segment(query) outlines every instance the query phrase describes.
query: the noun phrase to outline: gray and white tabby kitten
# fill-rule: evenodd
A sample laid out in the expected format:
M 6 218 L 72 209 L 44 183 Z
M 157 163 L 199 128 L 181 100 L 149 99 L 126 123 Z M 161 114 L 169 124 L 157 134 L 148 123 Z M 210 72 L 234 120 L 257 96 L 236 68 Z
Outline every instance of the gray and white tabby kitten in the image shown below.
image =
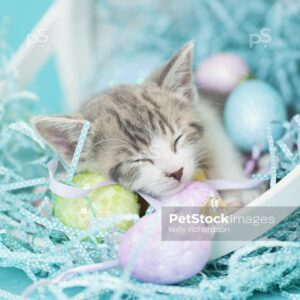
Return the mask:
M 142 84 L 130 84 L 117 86 L 98 96 L 86 104 L 79 115 L 69 116 L 42 116 L 34 119 L 34 125 L 40 134 L 61 157 L 67 162 L 71 160 L 84 120 L 89 120 L 91 125 L 79 164 L 79 170 L 88 170 L 94 172 L 100 172 L 131 190 L 142 191 L 157 197 L 167 196 L 178 191 L 191 179 L 196 168 L 200 167 L 205 169 L 210 178 L 217 179 L 246 180 L 240 161 L 240 158 L 224 131 L 221 120 L 218 114 L 208 101 L 199 97 L 193 83 L 192 70 L 192 59 L 193 43 L 188 43 L 165 64 L 157 70 Z M 247 201 L 255 196 L 250 195 L 242 198 Z

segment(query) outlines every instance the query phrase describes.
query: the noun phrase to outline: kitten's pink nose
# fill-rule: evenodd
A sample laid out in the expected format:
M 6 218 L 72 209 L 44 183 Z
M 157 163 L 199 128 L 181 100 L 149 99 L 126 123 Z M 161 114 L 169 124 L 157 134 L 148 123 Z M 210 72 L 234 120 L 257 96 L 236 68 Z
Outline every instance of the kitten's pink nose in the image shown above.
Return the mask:
M 183 167 L 180 168 L 180 169 L 175 172 L 168 174 L 168 177 L 171 177 L 178 181 L 180 181 L 182 177 L 183 173 Z

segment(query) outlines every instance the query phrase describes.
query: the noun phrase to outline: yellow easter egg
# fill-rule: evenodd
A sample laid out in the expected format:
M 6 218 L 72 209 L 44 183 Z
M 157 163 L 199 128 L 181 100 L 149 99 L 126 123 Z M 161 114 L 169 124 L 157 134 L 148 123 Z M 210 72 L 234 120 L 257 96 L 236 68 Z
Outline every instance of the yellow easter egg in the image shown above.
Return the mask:
M 75 199 L 70 199 L 58 196 L 56 196 L 56 200 L 54 206 L 54 215 L 63 223 L 67 226 L 79 229 L 86 229 L 91 225 L 93 216 L 94 216 L 98 219 L 108 218 L 113 216 L 129 214 L 139 214 L 139 207 L 137 194 L 131 192 L 117 184 L 115 184 L 98 188 L 88 194 L 88 197 L 84 197 Z M 99 174 L 91 173 L 83 173 L 75 175 L 73 182 L 76 186 L 84 188 L 91 188 L 102 182 L 106 181 L 105 177 Z M 133 225 L 133 221 L 122 221 L 117 224 L 117 229 L 126 230 Z

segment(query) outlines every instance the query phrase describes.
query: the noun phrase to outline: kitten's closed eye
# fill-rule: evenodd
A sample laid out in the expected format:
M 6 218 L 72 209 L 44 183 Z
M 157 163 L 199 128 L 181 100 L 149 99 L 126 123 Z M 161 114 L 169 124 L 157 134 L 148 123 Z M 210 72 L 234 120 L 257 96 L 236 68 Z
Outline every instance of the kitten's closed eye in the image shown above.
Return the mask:
M 132 160 L 129 162 L 133 163 L 146 162 L 150 163 L 154 165 L 154 161 L 150 159 L 146 158 L 144 158 L 140 159 Z
M 173 146 L 173 150 L 176 154 L 177 150 L 177 146 L 179 141 L 183 136 L 183 134 L 179 135 L 175 140 Z

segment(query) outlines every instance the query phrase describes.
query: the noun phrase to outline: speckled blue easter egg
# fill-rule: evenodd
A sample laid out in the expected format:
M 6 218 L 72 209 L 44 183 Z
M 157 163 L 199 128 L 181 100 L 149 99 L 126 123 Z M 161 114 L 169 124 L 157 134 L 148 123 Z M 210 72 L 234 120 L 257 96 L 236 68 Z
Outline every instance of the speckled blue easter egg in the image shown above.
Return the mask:
M 248 152 L 252 150 L 253 145 L 257 144 L 261 146 L 262 150 L 267 150 L 268 146 L 266 131 L 267 126 L 271 125 L 273 137 L 276 139 L 280 137 L 283 133 L 283 128 L 277 124 L 272 124 L 272 121 L 277 121 L 282 122 L 287 120 L 287 110 L 284 101 L 278 92 L 268 84 L 259 80 L 249 80 L 238 86 L 230 95 L 225 106 L 224 115 L 225 128 L 233 142 L 242 150 Z

